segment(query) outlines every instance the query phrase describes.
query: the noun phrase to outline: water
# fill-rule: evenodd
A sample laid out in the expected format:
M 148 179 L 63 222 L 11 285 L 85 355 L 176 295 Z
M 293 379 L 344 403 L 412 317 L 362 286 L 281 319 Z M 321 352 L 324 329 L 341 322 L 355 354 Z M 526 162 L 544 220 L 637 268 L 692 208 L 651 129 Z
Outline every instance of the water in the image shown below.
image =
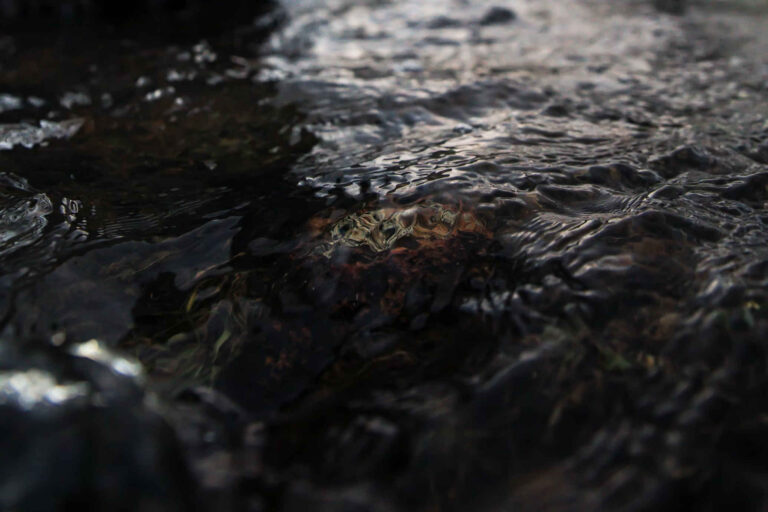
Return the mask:
M 532 510 L 717 509 L 726 504 L 758 510 L 768 499 L 765 494 L 766 276 L 768 221 L 768 37 L 763 32 L 768 10 L 763 2 L 693 3 L 680 15 L 678 2 L 574 0 L 422 1 L 283 0 L 249 25 L 242 19 L 219 33 L 190 38 L 187 27 L 168 38 L 119 30 L 111 35 L 68 29 L 54 35 L 15 34 L 0 40 L 0 310 L 3 320 L 0 371 L 0 440 L 9 455 L 1 464 L 0 508 L 122 507 L 167 510 Z

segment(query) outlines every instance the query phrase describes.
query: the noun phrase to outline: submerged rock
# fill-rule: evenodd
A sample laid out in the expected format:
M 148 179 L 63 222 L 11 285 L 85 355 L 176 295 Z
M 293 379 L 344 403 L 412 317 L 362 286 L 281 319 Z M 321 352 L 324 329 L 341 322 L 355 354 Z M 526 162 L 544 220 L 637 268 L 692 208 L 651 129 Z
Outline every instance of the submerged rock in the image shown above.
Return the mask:
M 403 242 L 412 241 L 418 246 L 424 246 L 465 233 L 489 234 L 482 221 L 474 214 L 457 206 L 426 202 L 410 206 L 380 208 L 349 214 L 331 225 L 329 233 L 330 239 L 328 250 L 338 246 L 357 247 L 365 247 L 376 253 L 392 250 Z
M 5 255 L 22 247 L 31 244 L 41 236 L 44 228 L 47 224 L 47 216 L 53 210 L 51 202 L 47 195 L 30 188 L 26 180 L 7 173 L 0 173 L 0 255 Z

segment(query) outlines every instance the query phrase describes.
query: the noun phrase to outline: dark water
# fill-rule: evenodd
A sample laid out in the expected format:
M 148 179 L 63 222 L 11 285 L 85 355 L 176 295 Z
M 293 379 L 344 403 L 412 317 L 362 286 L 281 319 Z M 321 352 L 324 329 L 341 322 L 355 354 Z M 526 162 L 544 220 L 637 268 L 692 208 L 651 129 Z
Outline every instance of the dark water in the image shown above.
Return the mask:
M 0 39 L 0 509 L 21 510 L 597 510 L 762 510 L 768 503 L 768 316 L 768 7 L 763 1 L 694 2 L 681 14 L 682 2 L 588 0 L 500 1 L 285 0 L 204 37 L 189 37 L 197 28 L 105 31 L 74 25 L 40 34 L 23 29 Z

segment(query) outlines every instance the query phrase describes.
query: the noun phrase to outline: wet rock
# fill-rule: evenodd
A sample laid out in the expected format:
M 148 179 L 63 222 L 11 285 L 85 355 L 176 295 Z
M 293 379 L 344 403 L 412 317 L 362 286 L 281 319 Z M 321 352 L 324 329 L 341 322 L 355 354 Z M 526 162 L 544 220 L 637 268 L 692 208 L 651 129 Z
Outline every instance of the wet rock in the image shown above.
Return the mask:
M 17 124 L 8 124 L 0 125 L 0 150 L 8 150 L 18 146 L 30 148 L 40 144 L 50 139 L 64 139 L 72 137 L 79 131 L 83 124 L 84 120 L 80 119 L 73 119 L 59 122 L 43 120 L 39 122 L 39 126 L 25 123 Z
M 739 200 L 747 202 L 748 201 L 760 202 L 764 201 L 768 193 L 766 186 L 768 186 L 768 173 L 764 172 L 760 172 L 734 180 L 725 186 L 722 195 L 727 198 Z
M 60 104 L 65 108 L 70 110 L 78 106 L 86 106 L 92 103 L 91 99 L 89 95 L 83 92 L 65 92 L 60 99 Z
M 463 233 L 475 233 L 489 235 L 483 223 L 473 212 L 464 210 L 453 205 L 426 202 L 420 204 L 402 207 L 385 207 L 348 215 L 330 227 L 330 243 L 321 245 L 316 251 L 330 256 L 337 247 L 365 247 L 377 253 L 387 252 L 408 240 L 420 246 L 428 246 L 443 240 L 449 240 Z
M 749 153 L 749 157 L 759 163 L 768 165 L 768 143 L 760 145 L 754 152 Z
M 512 22 L 518 17 L 515 12 L 507 8 L 496 6 L 489 9 L 480 20 L 480 25 L 485 26 L 505 24 Z
M 620 163 L 606 166 L 593 166 L 588 169 L 588 174 L 589 182 L 603 184 L 619 188 L 636 189 L 645 189 L 650 186 L 657 184 L 660 180 L 659 176 L 652 171 L 637 169 L 629 165 Z
M 652 192 L 649 197 L 673 200 L 679 197 L 685 193 L 684 189 L 681 187 L 670 185 L 665 185 Z
M 23 105 L 23 101 L 22 98 L 8 94 L 0 94 L 0 113 L 15 110 L 21 109 Z
M 430 29 L 440 29 L 460 27 L 462 24 L 462 22 L 454 18 L 446 16 L 439 16 L 434 18 L 427 23 L 427 27 Z
M 304 325 L 291 325 L 289 330 L 285 329 L 281 322 L 253 320 L 255 334 L 249 335 L 238 352 L 236 357 L 223 366 L 216 380 L 216 388 L 249 412 L 264 415 L 271 413 L 281 406 L 295 399 L 307 390 L 320 372 L 330 364 L 340 340 L 335 337 L 327 321 L 312 315 L 311 308 L 305 308 L 301 311 L 290 312 L 291 316 L 306 319 L 298 322 Z
M 20 313 L 17 328 L 24 333 L 36 332 L 41 338 L 52 335 L 51 329 L 64 331 L 76 339 L 98 338 L 114 344 L 128 333 L 134 324 L 135 316 L 142 320 L 146 313 L 151 319 L 164 304 L 164 295 L 170 295 L 177 290 L 187 290 L 210 271 L 216 273 L 215 268 L 225 262 L 235 231 L 236 218 L 225 221 L 214 220 L 182 237 L 168 239 L 158 244 L 126 242 L 90 252 L 83 256 L 71 259 L 28 290 L 30 306 Z M 166 292 L 160 295 L 152 286 L 157 285 Z M 56 296 L 49 293 L 52 288 L 58 291 Z M 84 317 L 93 315 L 89 321 L 83 321 Z
M 7 255 L 33 243 L 41 237 L 43 230 L 48 222 L 47 217 L 53 210 L 51 202 L 47 195 L 31 188 L 26 180 L 8 173 L 0 173 L 0 255 Z
M 339 483 L 349 483 L 403 464 L 406 446 L 404 436 L 399 426 L 383 417 L 372 416 L 346 412 L 332 422 L 328 422 L 325 418 L 311 414 L 298 421 L 290 421 L 272 426 L 267 434 L 272 446 L 265 455 L 268 462 L 277 467 L 284 466 L 309 466 L 323 476 L 323 480 Z M 311 441 L 316 435 L 323 439 L 324 452 L 318 452 L 317 446 Z M 272 449 L 279 446 L 279 450 Z
M 554 117 L 567 117 L 570 113 L 570 109 L 567 105 L 563 104 L 554 104 L 545 108 L 542 112 L 543 115 Z
M 140 374 L 135 363 L 111 353 L 94 341 L 61 348 L 24 348 L 5 338 L 0 347 L 0 478 L 0 508 L 12 510 L 65 510 L 73 507 L 96 510 L 195 510 L 194 492 L 180 451 L 170 428 L 144 404 L 145 397 L 137 379 Z
M 718 164 L 718 160 L 712 156 L 703 148 L 694 146 L 682 146 L 668 154 L 654 159 L 649 162 L 650 166 L 661 174 L 666 178 L 671 178 L 681 173 L 689 170 L 708 171 L 715 169 Z

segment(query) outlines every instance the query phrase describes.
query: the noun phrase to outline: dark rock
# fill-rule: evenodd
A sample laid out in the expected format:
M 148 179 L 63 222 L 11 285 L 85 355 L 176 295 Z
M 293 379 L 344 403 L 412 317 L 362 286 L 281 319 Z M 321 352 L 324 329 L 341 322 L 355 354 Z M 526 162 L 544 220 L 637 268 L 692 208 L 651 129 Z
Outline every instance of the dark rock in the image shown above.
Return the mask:
M 735 180 L 724 188 L 722 195 L 727 198 L 743 201 L 763 202 L 766 198 L 766 185 L 768 185 L 768 173 L 763 172 L 750 175 L 741 179 Z
M 542 114 L 552 117 L 566 117 L 570 114 L 570 110 L 566 105 L 562 104 L 554 104 L 545 108 L 542 112 Z
M 768 165 L 768 143 L 765 143 L 760 146 L 753 152 L 748 155 L 750 158 L 759 163 Z
M 461 21 L 445 16 L 439 16 L 434 18 L 427 23 L 427 27 L 431 29 L 437 29 L 452 28 L 461 26 Z
M 703 148 L 692 146 L 683 146 L 676 149 L 672 152 L 666 155 L 653 159 L 649 162 L 652 168 L 661 174 L 664 178 L 671 178 L 683 172 L 691 170 L 704 171 L 709 171 L 716 167 L 718 163 L 717 159 L 707 153 Z
M 512 10 L 498 6 L 492 8 L 487 11 L 480 21 L 480 25 L 486 26 L 490 25 L 505 24 L 514 21 L 517 16 Z
M 94 341 L 65 349 L 50 347 L 30 350 L 17 347 L 5 339 L 0 349 L 0 480 L 0 509 L 7 510 L 196 510 L 193 486 L 172 430 L 157 414 L 147 408 L 131 362 L 111 353 Z

